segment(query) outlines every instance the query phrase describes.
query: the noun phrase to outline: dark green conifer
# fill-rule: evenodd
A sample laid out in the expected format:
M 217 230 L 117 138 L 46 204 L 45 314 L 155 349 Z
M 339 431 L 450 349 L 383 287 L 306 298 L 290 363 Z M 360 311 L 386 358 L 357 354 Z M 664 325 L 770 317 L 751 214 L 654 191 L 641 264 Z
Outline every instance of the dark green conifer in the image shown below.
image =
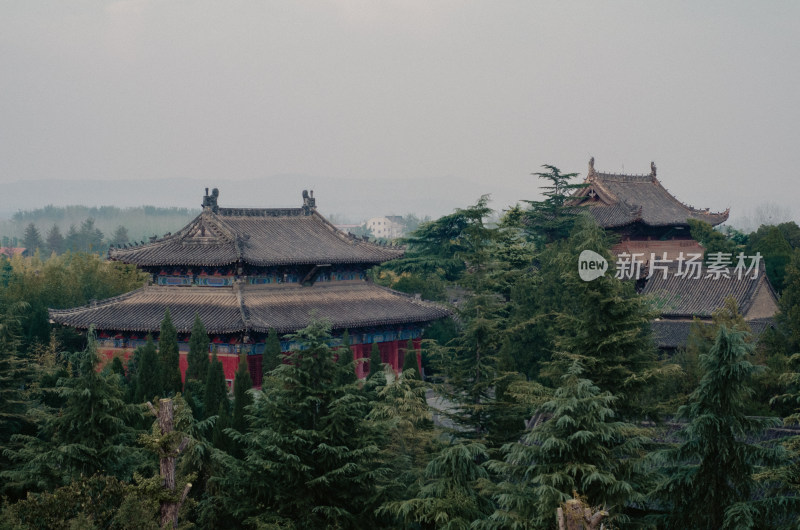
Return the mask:
M 149 334 L 145 345 L 137 349 L 134 354 L 136 358 L 136 395 L 135 402 L 142 403 L 153 400 L 157 396 L 163 395 L 163 381 L 161 364 L 155 344 Z
M 212 355 L 212 359 L 207 370 L 206 385 L 204 393 L 204 410 L 207 417 L 216 413 L 222 405 L 226 412 L 229 410 L 228 395 L 228 387 L 225 378 L 223 366 L 218 359 L 215 351 Z
M 163 396 L 171 396 L 181 391 L 183 386 L 181 381 L 179 351 L 177 335 L 177 331 L 172 321 L 169 309 L 166 308 L 164 318 L 161 323 L 159 338 L 159 354 L 162 373 L 162 380 Z
M 208 370 L 209 356 L 209 339 L 205 328 L 198 314 L 196 312 L 189 342 L 189 351 L 187 357 L 187 362 L 186 381 L 194 380 L 204 384 L 206 375 Z
M 348 384 L 356 381 L 356 376 L 354 356 L 350 346 L 351 345 L 348 331 L 346 329 L 342 336 L 341 345 L 336 351 L 337 359 L 337 363 L 341 369 L 339 372 L 341 376 L 340 384 Z
M 88 348 L 77 356 L 79 364 L 77 377 L 60 379 L 58 390 L 65 404 L 57 414 L 43 418 L 37 436 L 16 435 L 17 440 L 23 444 L 19 450 L 11 452 L 11 458 L 16 465 L 14 469 L 2 474 L 8 485 L 23 486 L 35 491 L 68 483 L 80 476 L 89 476 L 98 473 L 124 478 L 131 472 L 135 450 L 135 433 L 129 424 L 142 415 L 134 405 L 125 404 L 117 374 L 103 374 L 96 369 L 99 361 L 95 342 L 90 332 Z
M 412 339 L 409 339 L 406 346 L 404 354 L 404 361 L 402 371 L 404 377 L 414 377 L 419 378 L 420 376 L 418 367 L 417 354 L 416 350 L 414 347 Z
M 271 327 L 265 345 L 265 350 L 262 361 L 262 388 L 269 375 L 269 373 L 280 365 L 283 357 L 281 349 L 280 340 L 277 331 Z
M 247 424 L 245 416 L 245 410 L 252 402 L 252 398 L 249 391 L 252 387 L 252 380 L 250 374 L 246 355 L 241 355 L 239 365 L 235 375 L 234 384 L 234 399 L 233 408 L 232 427 L 236 430 L 243 433 L 247 430 Z
M 424 474 L 424 483 L 414 498 L 408 500 L 389 502 L 383 505 L 378 512 L 382 515 L 392 515 L 407 525 L 418 525 L 422 528 L 440 528 L 467 529 L 473 527 L 476 522 L 484 520 L 492 513 L 493 505 L 492 500 L 482 494 L 479 485 L 489 480 L 489 475 L 482 465 L 488 458 L 485 447 L 479 443 L 471 442 L 450 445 L 441 450 L 429 463 Z
M 647 440 L 638 433 L 634 425 L 620 422 L 615 410 L 619 400 L 608 392 L 603 392 L 588 379 L 582 377 L 583 369 L 578 361 L 574 361 L 552 398 L 539 407 L 538 412 L 548 419 L 526 432 L 522 439 L 503 446 L 504 462 L 492 462 L 490 469 L 503 479 L 495 490 L 495 497 L 499 507 L 492 518 L 506 527 L 525 528 L 546 528 L 552 523 L 556 509 L 576 492 L 586 497 L 590 505 L 603 505 L 617 522 L 627 522 L 624 510 L 630 503 L 642 503 L 648 485 L 643 471 L 642 458 Z
M 383 365 L 380 351 L 379 346 L 377 342 L 373 342 L 371 347 L 369 367 L 369 375 L 372 376 L 376 374 L 383 374 Z
M 700 355 L 700 362 L 705 374 L 687 404 L 679 409 L 678 417 L 689 422 L 677 433 L 681 441 L 676 447 L 657 452 L 653 457 L 664 473 L 664 479 L 654 491 L 653 498 L 664 510 L 656 518 L 662 528 L 694 528 L 698 529 L 751 528 L 757 519 L 766 525 L 772 508 L 781 508 L 773 497 L 756 499 L 753 495 L 759 487 L 754 473 L 763 465 L 775 465 L 787 459 L 782 450 L 750 442 L 748 438 L 758 438 L 766 429 L 781 423 L 777 418 L 751 417 L 745 414 L 747 398 L 752 391 L 751 378 L 760 369 L 746 360 L 754 347 L 746 341 L 746 332 L 729 329 L 723 324 L 719 329 L 715 342 L 709 353 Z
M 271 382 L 248 409 L 252 424 L 246 434 L 237 436 L 244 448 L 244 461 L 231 462 L 233 468 L 225 470 L 219 478 L 224 506 L 240 520 L 266 522 L 279 526 L 298 528 L 377 528 L 374 512 L 378 502 L 379 485 L 389 472 L 381 462 L 381 453 L 377 443 L 383 435 L 377 424 L 366 419 L 371 405 L 357 384 L 341 385 L 339 371 L 346 369 L 336 363 L 334 350 L 330 345 L 330 324 L 316 321 L 291 337 L 293 341 L 302 344 L 302 348 L 288 353 L 288 361 L 272 372 Z

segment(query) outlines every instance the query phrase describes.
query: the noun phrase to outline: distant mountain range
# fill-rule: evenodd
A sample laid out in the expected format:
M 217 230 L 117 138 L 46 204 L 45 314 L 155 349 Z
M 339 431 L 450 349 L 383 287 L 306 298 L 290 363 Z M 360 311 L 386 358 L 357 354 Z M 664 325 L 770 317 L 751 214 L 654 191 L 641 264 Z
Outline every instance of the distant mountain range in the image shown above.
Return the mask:
M 14 182 L 1 185 L 0 218 L 7 219 L 17 211 L 40 208 L 50 204 L 57 206 L 76 205 L 96 206 L 111 205 L 120 207 L 150 205 L 154 206 L 199 208 L 206 187 L 220 189 L 219 204 L 224 207 L 293 207 L 302 205 L 301 193 L 305 189 L 313 190 L 319 211 L 326 215 L 332 215 L 340 222 L 360 222 L 374 216 L 414 214 L 420 217 L 428 215 L 435 218 L 475 203 L 484 194 L 492 194 L 492 208 L 503 209 L 523 198 L 530 199 L 537 195 L 536 182 L 529 180 L 525 190 L 498 186 L 495 182 L 478 183 L 455 177 L 397 180 L 382 179 L 362 180 L 301 175 L 276 175 L 252 180 L 222 180 L 211 182 L 190 179 L 132 180 L 103 181 L 99 180 L 47 180 Z

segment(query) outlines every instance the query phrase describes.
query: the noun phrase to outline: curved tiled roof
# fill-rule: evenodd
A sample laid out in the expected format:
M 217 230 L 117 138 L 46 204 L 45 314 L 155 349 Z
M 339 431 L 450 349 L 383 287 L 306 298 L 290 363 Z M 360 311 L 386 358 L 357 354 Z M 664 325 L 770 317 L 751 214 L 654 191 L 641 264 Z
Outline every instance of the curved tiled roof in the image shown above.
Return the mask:
M 652 327 L 655 340 L 658 348 L 663 349 L 676 349 L 686 346 L 693 322 L 692 320 L 675 320 L 662 319 L 652 322 Z M 775 326 L 774 320 L 770 318 L 748 320 L 746 322 L 752 333 L 757 337 L 764 333 L 767 329 Z M 706 320 L 697 322 L 703 325 L 710 325 L 710 321 Z
M 615 228 L 638 222 L 651 226 L 663 226 L 688 225 L 688 219 L 702 220 L 714 226 L 727 220 L 730 211 L 715 213 L 685 205 L 664 188 L 656 177 L 654 169 L 650 175 L 628 175 L 596 172 L 591 165 L 589 173 L 585 181 L 586 187 L 579 189 L 575 195 L 578 204 L 585 205 L 601 226 L 605 228 Z
M 168 307 L 174 324 L 180 332 L 189 332 L 197 312 L 209 333 L 231 333 L 245 331 L 265 332 L 272 328 L 284 333 L 300 329 L 308 325 L 313 318 L 331 320 L 334 329 L 339 329 L 410 323 L 425 323 L 450 315 L 444 307 L 366 282 L 341 283 L 335 284 L 316 284 L 312 286 L 282 285 L 262 286 L 239 284 L 229 287 L 202 287 L 148 286 L 124 295 L 81 307 L 67 310 L 50 310 L 50 317 L 54 322 L 85 330 L 93 325 L 100 330 L 157 332 Z
M 729 296 L 733 296 L 741 313 L 746 314 L 750 308 L 759 288 L 766 288 L 777 301 L 763 268 L 755 279 L 745 276 L 741 279 L 731 270 L 729 279 L 723 276 L 706 278 L 704 273 L 699 279 L 679 277 L 672 273 L 668 274 L 666 279 L 660 274 L 656 274 L 647 281 L 642 291 L 643 295 L 649 295 L 655 306 L 662 316 L 668 318 L 690 318 L 696 316 L 706 318 L 710 318 L 715 310 L 724 306 L 725 299 Z
M 346 264 L 351 263 L 376 264 L 400 257 L 405 253 L 401 248 L 377 245 L 340 231 L 313 209 L 304 208 L 266 209 L 220 208 L 204 208 L 203 212 L 179 232 L 133 248 L 117 248 L 109 250 L 109 258 L 141 266 L 165 266 L 178 265 L 201 266 L 224 266 L 239 262 L 260 266 L 271 266 L 313 264 Z

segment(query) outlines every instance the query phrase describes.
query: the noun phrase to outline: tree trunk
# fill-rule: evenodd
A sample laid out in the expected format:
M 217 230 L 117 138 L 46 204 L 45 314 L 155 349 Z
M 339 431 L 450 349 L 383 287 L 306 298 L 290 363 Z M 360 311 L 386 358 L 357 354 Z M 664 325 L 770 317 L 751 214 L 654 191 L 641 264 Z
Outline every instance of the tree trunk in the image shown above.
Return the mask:
M 592 514 L 590 509 L 584 506 L 582 502 L 578 500 L 572 499 L 557 509 L 557 518 L 559 530 L 595 530 L 601 527 L 603 518 L 609 514 L 605 511 L 600 511 Z
M 174 496 L 176 486 L 175 477 L 175 466 L 177 456 L 186 445 L 187 440 L 183 440 L 179 446 L 161 455 L 159 464 L 162 481 L 162 486 Z M 179 501 L 162 501 L 160 509 L 160 524 L 162 528 L 171 523 L 172 528 L 178 528 L 178 512 L 191 487 L 190 482 L 185 488 Z M 162 437 L 174 431 L 174 407 L 171 399 L 161 399 L 157 415 Z

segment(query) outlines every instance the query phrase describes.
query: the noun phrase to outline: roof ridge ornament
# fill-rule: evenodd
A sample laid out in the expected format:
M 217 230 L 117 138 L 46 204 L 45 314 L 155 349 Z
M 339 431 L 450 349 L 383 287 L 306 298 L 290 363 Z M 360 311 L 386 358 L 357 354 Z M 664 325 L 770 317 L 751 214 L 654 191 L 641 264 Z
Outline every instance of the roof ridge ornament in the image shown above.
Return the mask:
M 218 200 L 219 192 L 218 188 L 214 188 L 210 196 L 209 196 L 208 192 L 208 188 L 205 188 L 205 195 L 203 198 L 202 207 L 204 210 L 208 208 L 214 213 L 217 214 L 219 209 L 218 204 Z
M 654 161 L 651 161 L 651 169 L 650 176 L 655 178 L 656 177 L 657 169 L 655 164 Z
M 302 194 L 303 202 L 303 211 L 305 215 L 310 215 L 312 210 L 316 210 L 316 203 L 315 199 L 313 195 L 313 190 L 303 190 Z
M 589 161 L 588 164 L 588 170 L 587 179 L 593 179 L 596 175 L 594 165 L 595 158 L 592 156 Z

